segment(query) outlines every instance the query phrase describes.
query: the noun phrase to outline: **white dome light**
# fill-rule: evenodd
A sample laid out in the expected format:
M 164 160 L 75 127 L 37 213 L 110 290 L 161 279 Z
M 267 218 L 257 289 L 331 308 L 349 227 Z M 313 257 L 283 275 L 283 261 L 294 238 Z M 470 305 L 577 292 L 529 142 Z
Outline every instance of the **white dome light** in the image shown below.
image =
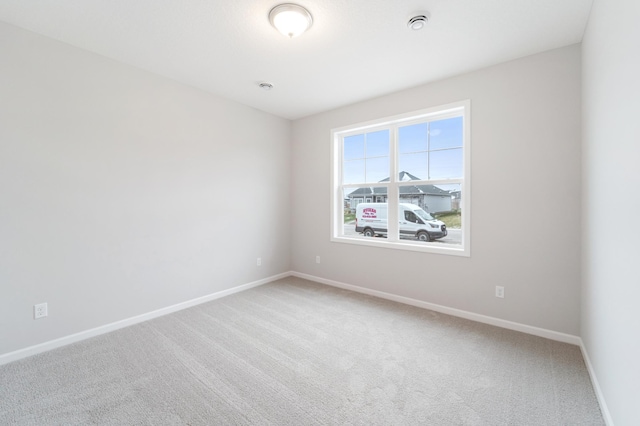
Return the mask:
M 303 7 L 295 4 L 285 3 L 277 6 L 272 9 L 269 14 L 269 18 L 272 25 L 282 34 L 291 38 L 295 37 L 303 33 L 311 26 L 313 21 L 310 13 Z

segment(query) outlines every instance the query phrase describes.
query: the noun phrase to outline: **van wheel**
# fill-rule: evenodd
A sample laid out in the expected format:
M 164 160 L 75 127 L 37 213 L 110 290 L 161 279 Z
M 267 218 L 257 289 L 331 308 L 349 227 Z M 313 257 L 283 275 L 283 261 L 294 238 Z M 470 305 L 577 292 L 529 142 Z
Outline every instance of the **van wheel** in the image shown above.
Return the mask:
M 429 234 L 425 231 L 422 231 L 418 233 L 417 236 L 418 241 L 427 242 L 433 241 L 432 240 Z
M 370 228 L 368 228 L 364 230 L 363 235 L 366 237 L 374 237 L 375 235 L 374 231 Z

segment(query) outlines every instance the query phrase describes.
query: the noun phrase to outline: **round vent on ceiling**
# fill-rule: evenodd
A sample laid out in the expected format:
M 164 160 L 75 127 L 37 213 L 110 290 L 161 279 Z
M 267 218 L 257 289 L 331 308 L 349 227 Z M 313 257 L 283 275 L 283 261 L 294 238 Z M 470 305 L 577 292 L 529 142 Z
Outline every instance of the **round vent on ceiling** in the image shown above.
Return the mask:
M 428 22 L 429 19 L 427 15 L 416 15 L 409 20 L 407 24 L 408 27 L 413 30 L 419 30 L 423 28 Z

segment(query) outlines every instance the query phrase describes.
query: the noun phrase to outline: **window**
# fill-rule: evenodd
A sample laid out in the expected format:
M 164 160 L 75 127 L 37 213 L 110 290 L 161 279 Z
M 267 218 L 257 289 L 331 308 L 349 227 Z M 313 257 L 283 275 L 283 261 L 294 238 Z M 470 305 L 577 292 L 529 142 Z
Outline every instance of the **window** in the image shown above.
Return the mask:
M 381 247 L 469 256 L 469 205 L 470 101 L 464 101 L 443 106 L 332 130 L 332 241 Z
M 424 224 L 424 222 L 422 222 L 414 212 L 406 210 L 405 212 L 404 210 L 404 220 L 413 223 L 417 223 Z

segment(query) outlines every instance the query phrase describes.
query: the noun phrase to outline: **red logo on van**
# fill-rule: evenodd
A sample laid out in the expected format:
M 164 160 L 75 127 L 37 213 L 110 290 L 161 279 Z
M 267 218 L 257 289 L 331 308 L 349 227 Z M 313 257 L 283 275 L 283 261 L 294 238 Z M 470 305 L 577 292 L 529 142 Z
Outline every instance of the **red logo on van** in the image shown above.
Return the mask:
M 376 209 L 372 208 L 364 208 L 362 212 L 362 217 L 365 218 L 377 218 L 377 213 Z

